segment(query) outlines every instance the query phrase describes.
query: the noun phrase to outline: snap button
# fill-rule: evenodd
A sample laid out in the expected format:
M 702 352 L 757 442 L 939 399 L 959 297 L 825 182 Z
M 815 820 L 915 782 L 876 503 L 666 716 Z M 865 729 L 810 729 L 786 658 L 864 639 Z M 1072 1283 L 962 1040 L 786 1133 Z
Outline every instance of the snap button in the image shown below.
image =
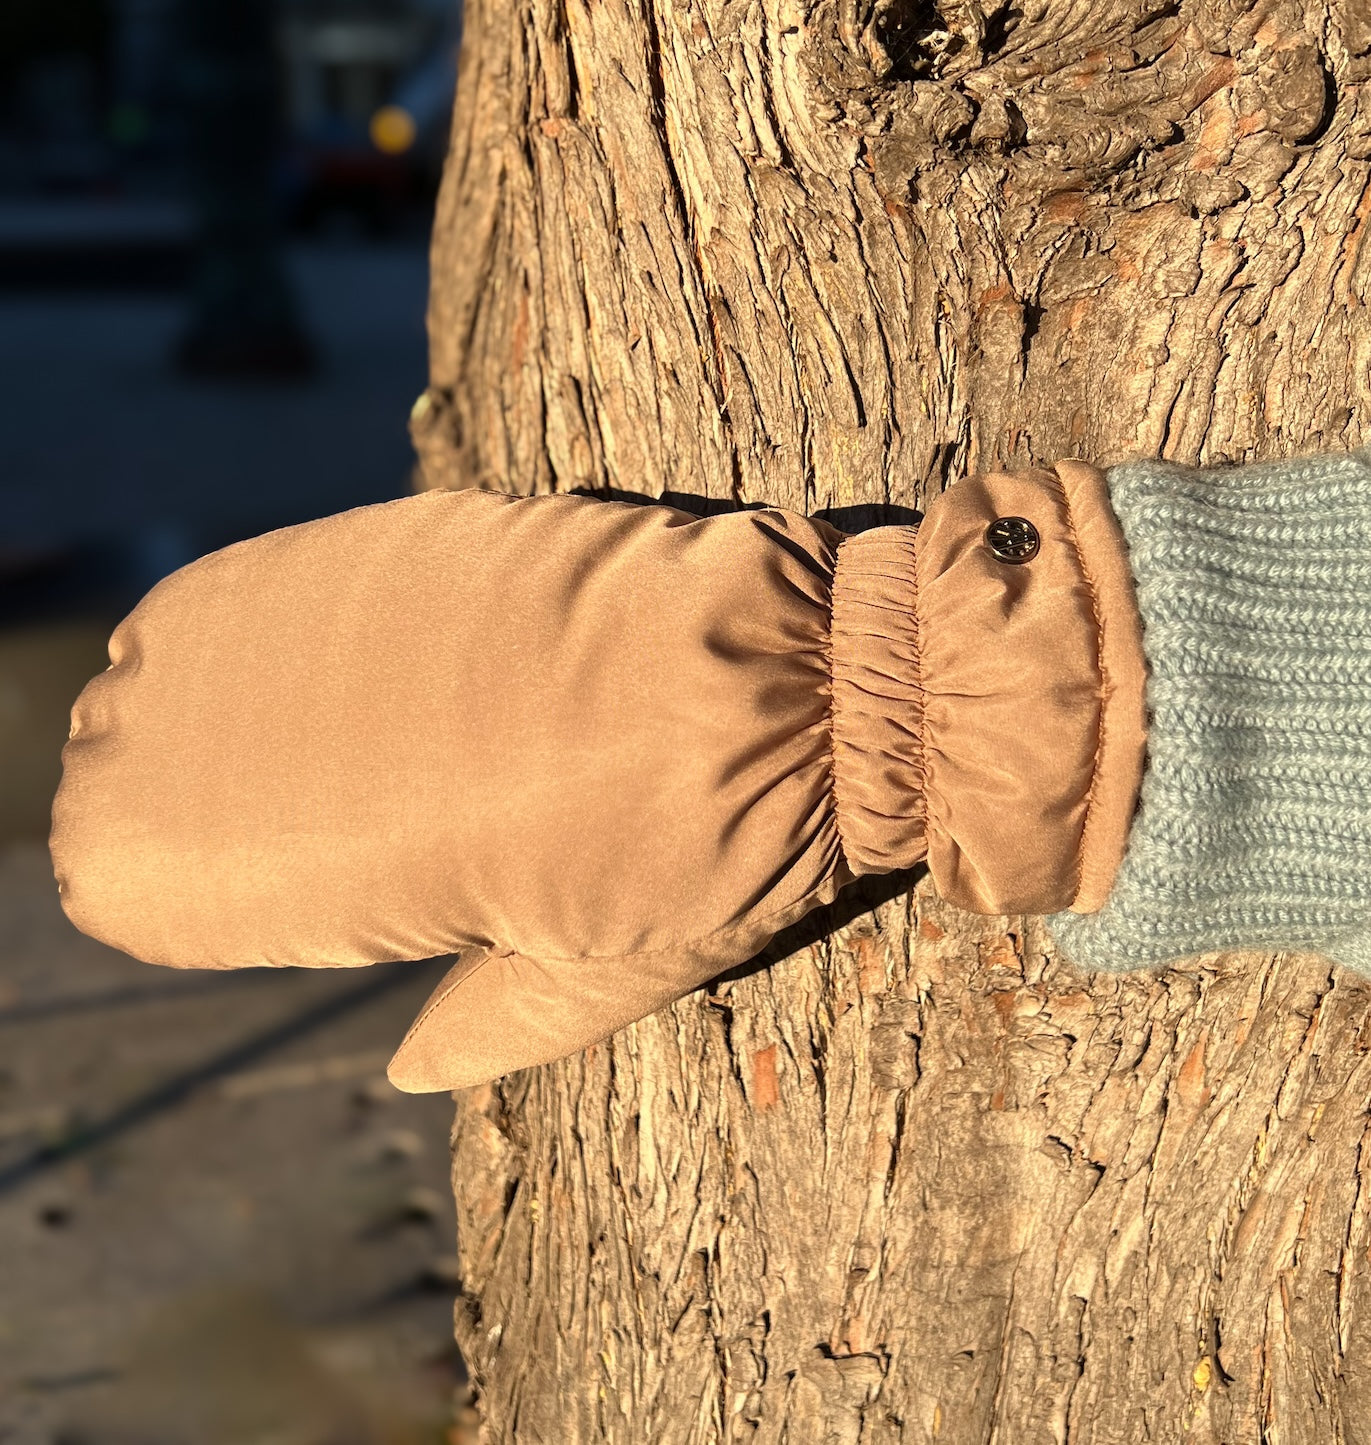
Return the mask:
M 1002 561 L 1017 564 L 1029 561 L 1038 554 L 1040 543 L 1038 531 L 1028 519 L 1018 516 L 1000 517 L 987 527 L 985 539 L 996 558 Z

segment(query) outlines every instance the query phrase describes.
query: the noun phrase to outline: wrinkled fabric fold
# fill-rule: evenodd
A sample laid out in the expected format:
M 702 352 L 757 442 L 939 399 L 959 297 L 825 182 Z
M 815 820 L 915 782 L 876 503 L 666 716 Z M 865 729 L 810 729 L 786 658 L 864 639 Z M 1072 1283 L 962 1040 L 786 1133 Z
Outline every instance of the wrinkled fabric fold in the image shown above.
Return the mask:
M 832 600 L 832 658 L 834 786 L 839 829 L 848 863 L 859 873 L 908 868 L 924 858 L 927 850 L 923 795 L 923 697 L 919 665 L 919 623 L 913 526 L 881 527 L 845 538 L 837 551 Z

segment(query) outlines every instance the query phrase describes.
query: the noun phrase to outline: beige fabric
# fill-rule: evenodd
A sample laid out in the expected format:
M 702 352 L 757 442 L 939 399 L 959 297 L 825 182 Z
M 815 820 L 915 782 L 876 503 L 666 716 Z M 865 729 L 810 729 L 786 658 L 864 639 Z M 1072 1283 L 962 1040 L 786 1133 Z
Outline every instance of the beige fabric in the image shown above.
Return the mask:
M 353 965 L 471 950 L 458 972 L 493 954 L 448 1014 L 441 1062 L 465 1082 L 573 1050 L 658 1007 L 761 949 L 776 928 L 832 897 L 852 875 L 843 863 L 829 785 L 828 664 L 829 583 L 839 532 L 775 510 L 698 520 L 676 510 L 591 499 L 436 491 L 270 533 L 202 558 L 160 582 L 113 634 L 110 667 L 76 701 L 50 843 L 65 909 L 79 928 L 139 958 L 173 966 Z M 420 1087 L 453 1086 L 429 1072 L 400 1075 Z
M 1098 715 L 1094 769 L 1077 861 L 1078 887 L 1068 909 L 1085 914 L 1100 911 L 1109 895 L 1124 855 L 1133 818 L 1137 812 L 1147 752 L 1148 721 L 1146 697 L 1148 670 L 1143 644 L 1144 629 L 1128 558 L 1128 546 L 1121 526 L 1111 507 L 1105 476 L 1099 468 L 1078 460 L 1058 460 L 1053 469 L 1063 486 L 1081 568 L 1091 595 L 1097 668 Z
M 907 869 L 926 857 L 927 849 L 924 783 L 923 699 L 917 602 L 915 528 L 902 526 L 879 528 L 845 538 L 838 549 L 832 592 L 831 702 L 834 749 L 834 798 L 845 857 L 857 874 Z
M 1140 789 L 1146 747 L 1145 676 L 1142 633 L 1123 534 L 1110 507 L 1103 473 L 1087 463 L 1064 461 L 1055 468 L 980 475 L 958 484 L 930 504 L 915 541 L 925 743 L 924 779 L 929 871 L 941 897 L 972 912 L 993 913 L 1092 912 L 1102 906 L 1122 857 Z M 1002 515 L 1026 517 L 1038 531 L 1041 549 L 1030 562 L 1005 564 L 985 545 L 985 529 Z
M 1041 558 L 1015 568 L 974 555 L 1000 496 L 972 477 L 933 502 L 921 529 L 885 528 L 848 538 L 825 523 L 772 508 L 710 517 L 582 497 L 434 491 L 271 533 L 204 557 L 159 583 L 113 633 L 110 665 L 78 698 L 53 815 L 51 853 L 65 911 L 80 929 L 147 961 L 185 967 L 344 966 L 461 952 L 392 1062 L 392 1079 L 414 1091 L 458 1087 L 578 1050 L 710 980 L 864 872 L 908 866 L 928 854 L 936 881 L 1003 912 L 1053 904 L 1105 879 L 1131 812 L 1126 732 L 1096 760 L 1102 679 L 1089 585 L 1072 576 L 1062 486 L 1054 476 L 1012 493 L 1019 514 L 1036 505 L 1047 524 Z M 1039 730 L 1006 751 L 1016 698 Z M 1108 552 L 1109 535 L 1096 521 L 1091 545 Z

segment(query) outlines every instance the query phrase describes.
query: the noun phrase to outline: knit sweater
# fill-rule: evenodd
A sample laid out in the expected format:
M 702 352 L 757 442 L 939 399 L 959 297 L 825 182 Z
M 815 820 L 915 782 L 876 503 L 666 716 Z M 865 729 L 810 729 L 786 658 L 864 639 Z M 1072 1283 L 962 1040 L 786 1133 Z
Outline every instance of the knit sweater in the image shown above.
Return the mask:
M 1080 968 L 1116 971 L 1162 965 L 1211 951 L 1257 948 L 1317 952 L 1371 976 L 1371 448 L 1359 452 L 1202 470 L 1153 460 L 1116 466 L 1106 472 L 1111 500 L 1129 547 L 1149 671 L 1147 761 L 1125 855 L 1106 904 L 1097 913 L 1050 913 L 1044 921 L 1062 956 Z

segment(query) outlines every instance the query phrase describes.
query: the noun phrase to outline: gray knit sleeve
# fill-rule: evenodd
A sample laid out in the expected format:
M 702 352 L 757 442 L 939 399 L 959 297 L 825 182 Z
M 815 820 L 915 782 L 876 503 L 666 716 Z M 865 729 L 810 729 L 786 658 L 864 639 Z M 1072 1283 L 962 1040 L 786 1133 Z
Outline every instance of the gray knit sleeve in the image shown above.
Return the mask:
M 1105 906 L 1094 914 L 1054 913 L 1044 920 L 1062 956 L 1080 968 L 1116 971 L 1161 965 L 1206 952 L 1250 948 L 1313 951 L 1371 976 L 1371 454 L 1371 448 L 1352 453 L 1202 470 L 1153 461 L 1122 464 L 1105 472 L 1110 496 L 1127 542 L 1144 629 L 1148 734 L 1146 765 L 1125 855 Z

